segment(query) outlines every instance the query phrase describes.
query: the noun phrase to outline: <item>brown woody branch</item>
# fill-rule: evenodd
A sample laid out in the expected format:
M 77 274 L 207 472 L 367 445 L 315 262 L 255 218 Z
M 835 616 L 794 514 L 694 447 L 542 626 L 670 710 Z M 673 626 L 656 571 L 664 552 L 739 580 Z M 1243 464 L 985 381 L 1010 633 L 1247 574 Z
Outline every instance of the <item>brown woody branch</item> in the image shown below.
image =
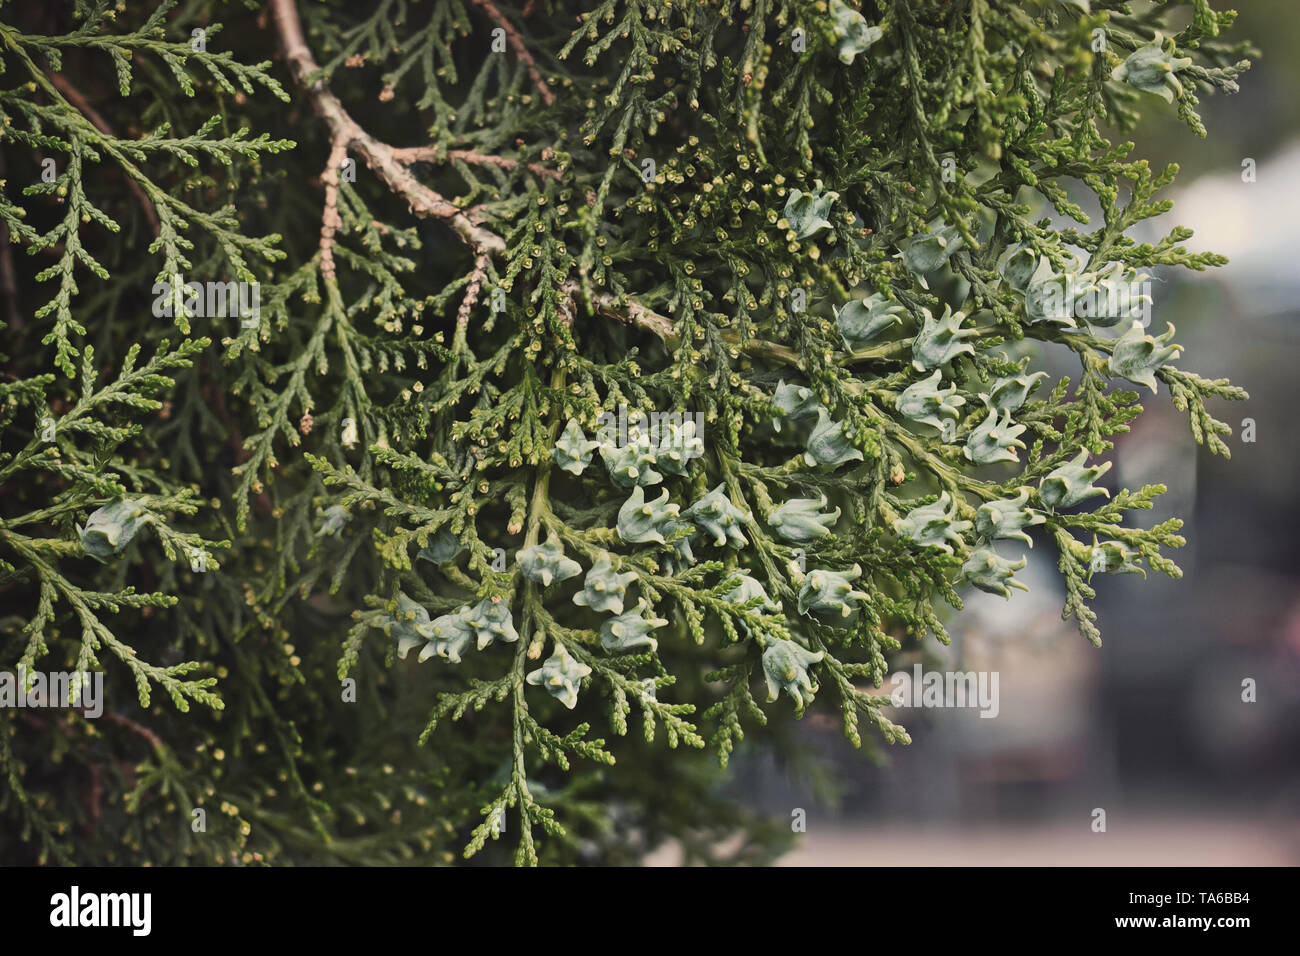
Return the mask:
M 476 259 L 473 271 L 470 276 L 465 295 L 458 310 L 457 321 L 457 340 L 460 340 L 468 324 L 470 314 L 479 297 L 482 281 L 486 275 L 490 264 L 490 256 L 482 252 Z
M 320 245 L 321 264 L 320 269 L 322 277 L 328 280 L 333 278 L 336 272 L 333 254 L 334 237 L 343 224 L 338 208 L 338 188 L 342 165 L 346 158 L 346 145 L 341 139 L 335 139 L 325 169 L 320 176 L 325 188 L 325 197 L 321 228 Z
M 318 74 L 320 70 L 305 40 L 294 0 L 271 0 L 271 12 L 285 55 L 296 81 L 306 92 L 314 110 L 327 125 L 334 143 L 342 143 L 345 150 L 355 151 L 393 192 L 405 198 L 413 214 L 420 217 L 433 217 L 447 222 L 476 252 L 497 255 L 505 252 L 504 241 L 495 233 L 483 227 L 464 211 L 418 181 L 397 156 L 393 147 L 372 137 L 350 115 L 336 96 L 330 92 Z

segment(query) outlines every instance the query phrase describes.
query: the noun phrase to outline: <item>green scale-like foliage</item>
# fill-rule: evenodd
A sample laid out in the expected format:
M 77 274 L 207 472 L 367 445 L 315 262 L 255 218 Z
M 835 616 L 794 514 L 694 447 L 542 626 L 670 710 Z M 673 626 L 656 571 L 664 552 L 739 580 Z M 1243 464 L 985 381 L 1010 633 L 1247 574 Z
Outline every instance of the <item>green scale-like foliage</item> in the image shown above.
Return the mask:
M 82 860 L 438 861 L 512 845 L 516 862 L 629 859 L 670 832 L 701 858 L 735 820 L 754 837 L 739 858 L 756 860 L 779 844 L 719 801 L 717 775 L 747 733 L 779 741 L 809 708 L 834 711 L 852 743 L 909 741 L 878 691 L 895 651 L 945 631 L 967 585 L 1010 597 L 1032 540 L 1056 550 L 1070 617 L 1100 645 L 1091 599 L 1100 574 L 1179 570 L 1164 552 L 1183 543 L 1176 518 L 1143 530 L 1124 521 L 1165 490 L 1107 488 L 1107 452 L 1141 410 L 1131 386 L 1168 391 L 1202 445 L 1228 454 L 1207 400 L 1245 398 L 1240 388 L 1193 374 L 1172 335 L 1120 314 L 1075 306 L 1141 284 L 1155 267 L 1208 268 L 1226 260 L 1185 250 L 1186 228 L 1141 244 L 1128 231 L 1165 211 L 1175 168 L 1154 171 L 1103 132 L 1136 128 L 1139 110 L 1175 110 L 1198 134 L 1197 94 L 1234 90 L 1242 52 L 1218 38 L 1232 20 L 1202 0 L 1158 5 L 1050 0 L 674 3 L 327 2 L 276 0 L 220 32 L 208 3 L 167 4 L 143 23 L 105 4 L 76 3 L 59 26 L 3 21 L 3 142 L 8 171 L 0 212 L 14 242 L 42 262 L 20 375 L 0 386 L 0 479 L 23 489 L 0 523 L 0 564 L 16 662 L 63 656 L 98 667 L 107 648 L 135 678 L 141 712 L 120 708 L 100 743 L 80 718 L 18 738 L 15 718 L 0 715 L 1 810 L 24 821 L 21 841 L 43 855 L 76 856 L 65 833 L 110 814 L 130 820 L 124 847 L 78 842 Z M 147 310 L 151 283 L 178 295 L 174 278 L 261 281 L 261 314 L 253 324 L 175 314 L 182 341 L 137 370 L 129 344 L 167 331 Z M 97 806 L 49 792 L 52 746 L 94 769 Z M 116 401 L 148 414 L 168 375 L 177 380 L 171 403 L 142 429 L 103 412 Z M 89 120 L 58 71 L 99 90 L 98 108 L 134 133 Z M 140 657 L 102 623 L 108 612 L 139 608 Z M 163 615 L 172 649 L 196 660 L 167 667 L 142 663 Z M 150 685 L 219 710 L 184 718 L 149 701 Z M 67 392 L 56 443 L 41 443 L 37 418 L 57 391 Z M 1080 374 L 1053 382 L 1037 366 L 1048 349 L 1074 353 Z M 103 374 L 86 348 L 80 393 L 68 381 L 85 337 L 112 359 Z M 209 556 L 203 574 L 168 567 L 197 548 Z M 196 806 L 219 818 L 202 834 L 189 826 Z M 54 472 L 39 503 L 27 471 Z M 55 182 L 39 178 L 44 154 L 59 155 Z M 118 522 L 135 541 L 86 534 Z M 181 515 L 206 535 L 171 529 Z

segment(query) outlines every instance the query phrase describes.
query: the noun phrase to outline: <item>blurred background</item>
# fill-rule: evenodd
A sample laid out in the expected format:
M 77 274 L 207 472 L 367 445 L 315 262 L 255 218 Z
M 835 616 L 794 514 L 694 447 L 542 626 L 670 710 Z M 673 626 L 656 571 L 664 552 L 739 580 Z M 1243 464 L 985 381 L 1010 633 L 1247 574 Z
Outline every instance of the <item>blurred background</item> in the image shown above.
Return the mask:
M 1210 138 L 1200 140 L 1153 97 L 1146 103 L 1138 153 L 1154 165 L 1180 164 L 1173 212 L 1149 224 L 1152 240 L 1178 223 L 1196 230 L 1188 248 L 1223 253 L 1231 263 L 1203 274 L 1165 270 L 1154 284 L 1153 333 L 1173 322 L 1189 368 L 1211 378 L 1227 377 L 1252 395 L 1247 403 L 1216 402 L 1210 411 L 1234 425 L 1229 462 L 1196 446 L 1184 415 L 1142 390 L 1145 413 L 1117 443 L 1107 486 L 1164 482 L 1170 489 L 1143 522 L 1182 516 L 1187 546 L 1173 554 L 1185 577 L 1099 576 L 1093 580 L 1104 647 L 1096 649 L 1059 617 L 1063 596 L 1051 548 L 1041 541 L 1018 576 L 1032 588 L 1008 601 L 974 591 L 951 625 L 954 641 L 946 650 L 931 640 L 896 669 L 998 671 L 1000 713 L 984 720 L 976 709 L 897 709 L 892 714 L 913 736 L 912 746 L 890 748 L 876 764 L 848 746 L 833 721 L 804 720 L 794 758 L 752 748 L 736 756 L 731 794 L 774 818 L 807 822 L 783 862 L 796 865 L 1022 864 L 1031 865 L 1295 865 L 1300 861 L 1300 461 L 1300 175 L 1300 10 L 1292 0 L 1238 0 L 1239 22 L 1232 36 L 1251 40 L 1262 53 L 1234 97 L 1205 96 L 1200 107 Z M 672 864 L 679 854 L 668 846 L 652 862 Z M 1243 680 L 1254 680 L 1256 701 L 1243 702 Z M 1242 181 L 1245 159 L 1254 159 L 1255 182 Z M 1254 420 L 1254 442 L 1243 441 L 1243 419 Z M 1105 832 L 1094 832 L 1095 810 L 1105 810 Z M 1064 360 L 1054 371 L 1078 377 Z

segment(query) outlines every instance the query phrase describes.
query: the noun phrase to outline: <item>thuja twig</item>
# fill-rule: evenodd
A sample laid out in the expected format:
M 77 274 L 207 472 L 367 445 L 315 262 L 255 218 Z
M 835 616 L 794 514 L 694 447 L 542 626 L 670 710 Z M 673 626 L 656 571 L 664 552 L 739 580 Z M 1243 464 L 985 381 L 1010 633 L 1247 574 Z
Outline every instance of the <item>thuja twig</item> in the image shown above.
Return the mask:
M 438 163 L 449 160 L 465 162 L 472 165 L 489 165 L 505 170 L 514 170 L 520 166 L 520 162 L 512 158 L 499 156 L 461 149 L 443 149 L 437 146 L 394 148 L 394 156 L 400 161 L 406 164 L 423 161 Z M 528 163 L 524 166 L 535 175 L 563 182 L 563 174 L 540 163 Z

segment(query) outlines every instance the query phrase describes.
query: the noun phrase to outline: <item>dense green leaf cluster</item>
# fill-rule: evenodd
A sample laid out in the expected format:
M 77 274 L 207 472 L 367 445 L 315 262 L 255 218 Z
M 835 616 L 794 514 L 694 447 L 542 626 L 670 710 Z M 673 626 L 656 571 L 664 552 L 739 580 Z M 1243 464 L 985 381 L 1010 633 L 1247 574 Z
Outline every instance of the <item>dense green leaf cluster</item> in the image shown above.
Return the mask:
M 828 707 L 857 746 L 865 723 L 890 744 L 909 740 L 877 688 L 903 644 L 948 636 L 943 621 L 967 585 L 1009 597 L 1033 540 L 1056 550 L 1069 615 L 1095 644 L 1095 574 L 1179 570 L 1163 551 L 1182 544 L 1177 518 L 1143 529 L 1125 521 L 1165 489 L 1106 489 L 1106 452 L 1141 411 L 1133 386 L 1167 389 L 1200 443 L 1225 456 L 1227 428 L 1206 406 L 1245 392 L 1186 370 L 1172 331 L 1149 332 L 1150 270 L 1220 266 L 1222 257 L 1187 252 L 1183 227 L 1150 244 L 1128 233 L 1171 207 L 1159 194 L 1176 174 L 1127 159 L 1139 110 L 1174 110 L 1202 136 L 1196 96 L 1234 88 L 1243 51 L 1219 38 L 1232 19 L 1201 0 L 1152 4 L 1106 0 L 606 1 L 602 3 L 379 0 L 369 5 L 275 0 L 247 13 L 203 2 L 168 3 L 138 23 L 124 5 L 80 1 L 44 18 L 0 15 L 2 216 L 15 249 L 41 264 L 9 291 L 8 378 L 0 384 L 0 587 L 0 662 L 125 667 L 139 694 L 110 700 L 110 722 L 0 714 L 1 812 L 23 822 L 0 849 L 82 861 L 438 861 L 512 845 L 516 862 L 631 859 L 670 834 L 701 858 L 734 825 L 753 836 L 738 857 L 757 860 L 778 845 L 761 825 L 725 809 L 717 773 L 748 733 L 780 740 L 807 707 Z M 260 283 L 255 320 L 149 312 L 153 285 L 179 304 L 190 280 Z M 210 711 L 182 717 L 148 698 L 153 684 Z M 1075 355 L 1074 381 L 1035 369 L 1049 349 Z M 138 366 L 138 345 L 168 333 L 185 337 Z M 130 614 L 130 642 L 108 626 Z

